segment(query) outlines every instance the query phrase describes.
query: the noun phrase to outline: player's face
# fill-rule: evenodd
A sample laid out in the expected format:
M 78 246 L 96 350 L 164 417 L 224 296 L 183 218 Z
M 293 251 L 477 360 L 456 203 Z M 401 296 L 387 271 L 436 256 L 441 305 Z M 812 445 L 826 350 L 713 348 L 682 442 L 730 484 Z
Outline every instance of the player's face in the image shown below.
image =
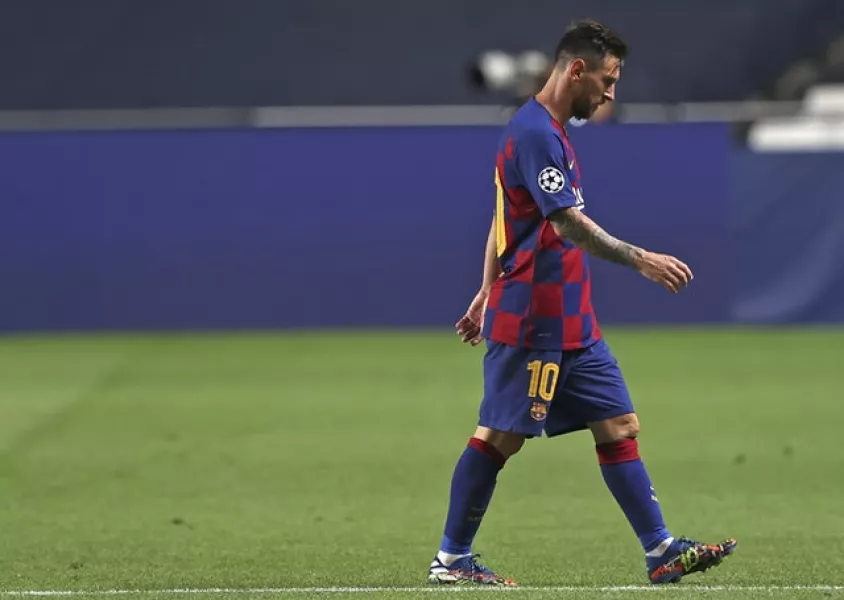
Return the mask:
M 608 101 L 615 100 L 615 86 L 620 76 L 621 62 L 617 57 L 608 56 L 600 67 L 589 70 L 584 62 L 580 65 L 572 64 L 572 75 L 576 84 L 576 93 L 572 108 L 572 114 L 575 118 L 583 120 L 590 118 L 601 105 Z

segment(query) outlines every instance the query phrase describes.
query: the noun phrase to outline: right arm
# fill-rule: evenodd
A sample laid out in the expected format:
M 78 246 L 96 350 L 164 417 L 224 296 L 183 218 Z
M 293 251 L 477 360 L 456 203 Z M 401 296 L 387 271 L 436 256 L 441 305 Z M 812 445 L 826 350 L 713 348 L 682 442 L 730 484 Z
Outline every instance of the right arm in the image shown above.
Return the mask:
M 501 272 L 497 254 L 496 219 L 494 216 L 492 222 L 488 236 L 485 252 L 481 291 L 488 294 L 493 284 L 498 278 Z
M 463 342 L 478 345 L 482 340 L 481 335 L 483 327 L 484 314 L 492 285 L 500 275 L 500 266 L 497 255 L 496 221 L 494 216 L 493 218 L 486 244 L 481 288 L 477 293 L 463 317 L 455 325 L 458 334 Z

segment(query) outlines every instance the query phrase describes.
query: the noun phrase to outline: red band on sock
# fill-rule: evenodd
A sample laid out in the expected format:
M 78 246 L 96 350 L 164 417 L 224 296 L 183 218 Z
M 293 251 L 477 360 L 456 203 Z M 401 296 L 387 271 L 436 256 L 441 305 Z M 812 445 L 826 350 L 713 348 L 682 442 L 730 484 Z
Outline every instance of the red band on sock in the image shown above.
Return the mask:
M 494 461 L 501 469 L 506 462 L 506 458 L 496 447 L 489 443 L 478 438 L 473 437 L 468 441 L 468 446 L 484 454 Z
M 600 464 L 615 464 L 633 461 L 639 459 L 638 444 L 636 438 L 627 438 L 619 441 L 603 444 L 596 445 L 596 448 Z

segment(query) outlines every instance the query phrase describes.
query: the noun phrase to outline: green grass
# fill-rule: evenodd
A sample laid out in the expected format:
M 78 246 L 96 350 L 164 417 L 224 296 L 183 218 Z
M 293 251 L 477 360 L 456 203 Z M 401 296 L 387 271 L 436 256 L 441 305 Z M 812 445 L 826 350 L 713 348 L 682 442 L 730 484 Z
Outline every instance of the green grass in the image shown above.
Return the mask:
M 285 334 L 24 337 L 0 339 L 0 590 L 49 590 L 420 586 L 440 538 L 452 468 L 474 426 L 481 392 L 480 349 L 463 346 L 446 332 L 300 332 Z M 738 552 L 717 570 L 654 593 L 660 598 L 807 598 L 844 597 L 843 590 L 691 590 L 691 585 L 738 586 L 844 585 L 844 474 L 840 437 L 844 407 L 844 331 L 617 329 L 606 334 L 626 374 L 642 424 L 640 447 L 673 532 L 714 540 L 733 535 L 739 539 Z M 551 440 L 533 440 L 505 469 L 475 548 L 492 567 L 528 586 L 584 586 L 584 590 L 515 591 L 517 598 L 586 598 L 654 596 L 645 592 L 598 591 L 589 587 L 645 584 L 643 562 L 637 541 L 604 486 L 588 432 Z M 373 598 L 410 598 L 431 595 L 411 590 L 372 593 Z M 337 598 L 371 596 L 358 593 L 311 596 Z

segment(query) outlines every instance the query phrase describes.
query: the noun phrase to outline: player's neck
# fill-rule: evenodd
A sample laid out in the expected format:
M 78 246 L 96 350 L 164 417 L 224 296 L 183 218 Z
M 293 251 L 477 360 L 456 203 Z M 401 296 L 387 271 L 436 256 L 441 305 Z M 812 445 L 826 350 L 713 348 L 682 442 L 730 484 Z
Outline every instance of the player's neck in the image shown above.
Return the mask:
M 571 103 L 568 90 L 563 79 L 555 71 L 548 80 L 543 88 L 535 95 L 535 99 L 547 110 L 556 121 L 562 125 L 566 123 L 572 117 L 571 110 Z

